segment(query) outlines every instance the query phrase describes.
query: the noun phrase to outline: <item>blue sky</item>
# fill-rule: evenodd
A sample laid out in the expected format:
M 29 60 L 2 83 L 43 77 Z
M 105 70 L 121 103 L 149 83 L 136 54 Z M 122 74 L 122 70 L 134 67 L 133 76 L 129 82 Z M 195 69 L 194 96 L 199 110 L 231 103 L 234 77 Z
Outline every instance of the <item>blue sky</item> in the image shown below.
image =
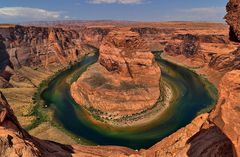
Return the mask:
M 215 21 L 222 22 L 225 14 L 225 7 L 227 0 L 155 0 L 0 0 L 0 23 L 13 23 L 27 21 L 33 21 L 48 20 L 52 21 L 59 20 L 119 20 L 142 21 Z

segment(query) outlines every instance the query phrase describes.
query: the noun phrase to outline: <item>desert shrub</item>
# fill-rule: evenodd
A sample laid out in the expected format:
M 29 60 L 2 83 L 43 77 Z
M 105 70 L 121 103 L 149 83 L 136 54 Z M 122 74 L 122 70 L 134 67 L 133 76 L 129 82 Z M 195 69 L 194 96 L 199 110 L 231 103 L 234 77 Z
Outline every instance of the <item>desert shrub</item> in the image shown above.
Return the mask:
M 83 80 L 84 81 L 91 85 L 91 86 L 95 88 L 100 86 L 104 85 L 107 81 L 105 77 L 98 73 L 95 74 L 90 77 Z
M 146 87 L 142 84 L 135 84 L 134 82 L 130 82 L 122 81 L 120 83 L 120 90 L 127 90 L 139 88 L 143 88 Z

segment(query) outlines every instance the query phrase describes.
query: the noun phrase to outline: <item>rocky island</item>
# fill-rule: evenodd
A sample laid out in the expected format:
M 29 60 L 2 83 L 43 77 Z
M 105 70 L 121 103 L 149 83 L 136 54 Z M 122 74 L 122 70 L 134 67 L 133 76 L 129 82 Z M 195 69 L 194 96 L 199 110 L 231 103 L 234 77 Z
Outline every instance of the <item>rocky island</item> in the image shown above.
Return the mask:
M 99 50 L 99 58 L 97 63 L 89 67 L 82 75 L 71 87 L 71 94 L 78 104 L 92 110 L 99 110 L 100 113 L 108 113 L 104 116 L 112 117 L 113 119 L 117 119 L 127 115 L 134 115 L 150 108 L 156 103 L 160 95 L 160 69 L 158 65 L 155 61 L 154 56 L 151 52 L 146 42 L 142 39 L 138 33 L 126 30 L 113 30 L 103 40 Z M 104 114 L 101 115 L 103 118 Z

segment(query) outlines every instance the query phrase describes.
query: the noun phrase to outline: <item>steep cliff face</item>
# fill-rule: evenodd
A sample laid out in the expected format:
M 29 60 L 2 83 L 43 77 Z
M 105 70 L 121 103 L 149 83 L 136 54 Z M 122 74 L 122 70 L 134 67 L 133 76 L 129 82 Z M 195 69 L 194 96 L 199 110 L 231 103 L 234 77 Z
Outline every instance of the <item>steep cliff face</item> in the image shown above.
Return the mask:
M 229 0 L 229 1 L 226 8 L 227 10 L 227 15 L 225 17 L 226 21 L 230 26 L 230 34 L 229 32 L 231 40 L 239 42 L 240 40 L 240 19 L 239 21 L 240 15 L 240 1 L 238 0 Z
M 82 105 L 106 112 L 110 114 L 121 116 L 126 115 L 131 115 L 142 111 L 154 105 L 159 97 L 160 93 L 159 85 L 160 75 L 160 69 L 156 63 L 155 64 L 154 56 L 150 51 L 145 41 L 137 33 L 126 30 L 117 30 L 109 33 L 103 41 L 100 47 L 100 54 L 98 62 L 87 70 L 72 86 L 71 91 L 72 95 L 77 102 Z
M 84 28 L 77 29 L 80 33 L 80 38 L 82 43 L 85 43 L 99 48 L 100 45 L 103 39 L 112 29 L 113 28 L 106 28 L 102 27 L 104 28 L 98 27 L 82 27 Z
M 220 98 L 217 105 L 216 106 L 215 110 L 211 113 L 211 121 L 215 123 L 229 138 L 232 142 L 235 148 L 235 150 L 236 156 L 240 156 L 240 140 L 239 142 L 240 135 L 240 131 L 239 133 L 240 127 L 240 120 L 239 122 L 240 111 L 240 70 L 236 70 L 228 73 L 223 77 L 221 82 L 219 86 L 220 94 Z
M 187 126 L 180 129 L 176 132 L 156 144 L 152 147 L 147 150 L 140 151 L 143 156 L 146 157 L 152 156 L 155 157 L 187 157 L 191 156 L 198 157 L 208 157 L 212 156 L 225 157 L 232 157 L 233 155 L 231 141 L 222 133 L 220 129 L 213 125 L 209 123 L 208 118 L 209 114 L 207 113 L 201 115 L 197 117 Z
M 15 27 L 3 28 L 0 27 L 1 43 L 1 50 L 6 53 L 1 53 L 5 56 L 6 62 L 10 62 L 14 68 L 18 68 L 22 66 L 42 66 L 40 65 L 46 66 L 51 63 L 55 62 L 56 63 L 62 63 L 66 64 L 77 59 L 82 49 L 79 38 L 79 34 L 75 31 L 65 31 L 61 29 L 51 28 L 30 27 L 14 26 Z M 6 60 L 9 59 L 9 61 Z
M 200 43 L 197 36 L 189 34 L 185 34 L 187 35 L 178 35 L 174 37 L 173 38 L 173 39 L 178 41 L 178 43 L 176 42 L 172 43 L 168 43 L 165 48 L 165 51 L 173 55 L 183 55 L 187 57 L 193 57 L 197 55 L 201 55 L 199 53 Z M 180 43 L 179 41 L 180 39 Z
M 89 47 L 82 43 L 78 32 L 71 30 L 66 31 L 62 29 L 57 28 L 31 27 L 26 27 L 11 25 L 9 26 L 0 26 L 0 83 L 0 87 L 11 87 L 11 85 L 7 85 L 9 80 L 11 76 L 16 74 L 15 70 L 20 68 L 24 66 L 35 68 L 42 67 L 48 69 L 52 66 L 66 66 L 70 63 L 77 61 L 80 57 L 91 51 L 90 47 Z

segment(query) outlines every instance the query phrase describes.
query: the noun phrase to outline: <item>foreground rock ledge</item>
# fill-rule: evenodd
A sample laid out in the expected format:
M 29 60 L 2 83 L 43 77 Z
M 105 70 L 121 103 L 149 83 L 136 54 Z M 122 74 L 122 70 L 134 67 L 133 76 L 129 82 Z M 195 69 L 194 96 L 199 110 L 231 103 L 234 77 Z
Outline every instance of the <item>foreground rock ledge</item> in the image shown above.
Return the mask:
M 126 115 L 130 115 L 141 112 L 153 106 L 157 101 L 160 95 L 159 80 L 160 82 L 160 69 L 154 59 L 154 55 L 150 51 L 148 46 L 138 33 L 125 30 L 114 30 L 107 35 L 100 46 L 100 54 L 98 62 L 90 67 L 82 75 L 71 87 L 71 94 L 77 103 L 88 108 L 98 110 L 105 112 L 114 117 L 120 117 Z

